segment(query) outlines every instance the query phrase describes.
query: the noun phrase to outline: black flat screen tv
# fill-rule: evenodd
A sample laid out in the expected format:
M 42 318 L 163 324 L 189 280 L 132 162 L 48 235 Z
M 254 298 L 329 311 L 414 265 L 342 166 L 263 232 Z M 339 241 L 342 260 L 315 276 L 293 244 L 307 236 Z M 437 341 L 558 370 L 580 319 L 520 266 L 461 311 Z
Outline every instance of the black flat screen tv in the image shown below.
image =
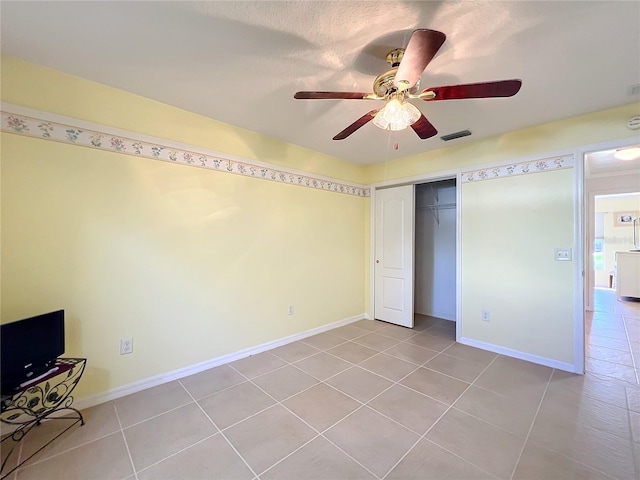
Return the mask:
M 0 388 L 2 395 L 9 395 L 17 389 L 24 383 L 36 378 L 51 369 L 57 358 L 63 354 L 65 349 L 64 310 L 56 311 L 0 325 Z

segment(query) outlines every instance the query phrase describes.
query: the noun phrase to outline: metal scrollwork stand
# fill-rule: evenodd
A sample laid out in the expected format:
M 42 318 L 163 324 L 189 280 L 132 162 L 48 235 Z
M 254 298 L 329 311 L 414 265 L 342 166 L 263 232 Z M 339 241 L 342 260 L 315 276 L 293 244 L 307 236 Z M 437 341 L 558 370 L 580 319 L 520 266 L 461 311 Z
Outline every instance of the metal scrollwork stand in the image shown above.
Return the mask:
M 81 412 L 72 407 L 73 399 L 71 394 L 82 376 L 87 360 L 83 358 L 57 358 L 55 365 L 55 370 L 38 380 L 26 385 L 21 389 L 8 396 L 2 396 L 1 402 L 0 421 L 15 428 L 12 432 L 2 436 L 1 444 L 4 448 L 6 441 L 11 440 L 15 443 L 7 455 L 3 453 L 2 465 L 0 469 L 1 480 L 5 478 L 71 428 L 78 423 L 84 426 L 84 420 Z M 7 472 L 8 462 L 19 442 L 35 427 L 39 425 L 44 420 L 59 420 L 72 421 L 67 427 L 29 456 L 16 465 Z M 68 411 L 65 417 L 59 414 Z

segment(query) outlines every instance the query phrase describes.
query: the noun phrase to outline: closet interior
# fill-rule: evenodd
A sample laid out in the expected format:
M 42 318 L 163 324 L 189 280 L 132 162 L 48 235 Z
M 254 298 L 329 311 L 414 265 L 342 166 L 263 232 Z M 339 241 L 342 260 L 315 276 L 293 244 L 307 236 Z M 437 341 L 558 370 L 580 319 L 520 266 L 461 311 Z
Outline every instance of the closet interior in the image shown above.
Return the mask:
M 456 179 L 451 179 L 416 185 L 415 198 L 415 278 L 414 309 L 416 314 L 422 314 L 453 321 L 456 321 L 456 229 L 457 213 L 456 196 Z

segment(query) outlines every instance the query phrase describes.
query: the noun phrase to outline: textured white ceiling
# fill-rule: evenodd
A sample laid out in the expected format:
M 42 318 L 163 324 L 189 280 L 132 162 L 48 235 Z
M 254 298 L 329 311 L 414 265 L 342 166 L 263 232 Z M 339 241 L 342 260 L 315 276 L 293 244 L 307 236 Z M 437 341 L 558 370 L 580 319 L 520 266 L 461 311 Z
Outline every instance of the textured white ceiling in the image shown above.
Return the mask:
M 640 83 L 640 2 L 482 1 L 383 1 L 314 1 L 98 2 L 0 2 L 2 52 L 188 110 L 262 134 L 364 165 L 414 154 L 549 121 L 638 101 L 631 93 L 631 86 Z M 333 136 L 368 111 L 380 107 L 380 102 L 349 100 L 293 100 L 297 90 L 370 91 L 375 76 L 389 67 L 383 59 L 390 49 L 404 46 L 415 28 L 429 28 L 446 33 L 447 41 L 422 76 L 422 88 L 463 83 L 520 78 L 524 84 L 516 97 L 432 102 L 413 101 L 439 131 L 439 136 L 421 141 L 411 129 L 396 133 L 384 132 L 370 123 L 343 141 L 332 141 Z M 473 136 L 445 143 L 438 137 L 464 129 L 472 130 Z M 390 146 L 400 143 L 397 151 Z

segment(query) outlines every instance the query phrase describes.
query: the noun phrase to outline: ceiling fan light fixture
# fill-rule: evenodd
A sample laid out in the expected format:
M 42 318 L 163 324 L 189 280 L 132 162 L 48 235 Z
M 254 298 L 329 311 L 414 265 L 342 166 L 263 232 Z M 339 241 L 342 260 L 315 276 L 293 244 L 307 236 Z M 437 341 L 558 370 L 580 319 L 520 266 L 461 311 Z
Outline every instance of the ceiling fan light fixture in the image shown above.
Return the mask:
M 406 102 L 402 102 L 395 98 L 387 103 L 383 108 L 378 111 L 373 120 L 374 125 L 382 129 L 396 131 L 405 129 L 417 121 L 421 116 L 421 112 L 413 104 Z
M 618 149 L 615 153 L 614 157 L 620 160 L 634 160 L 640 158 L 640 147 L 633 147 L 629 148 Z

